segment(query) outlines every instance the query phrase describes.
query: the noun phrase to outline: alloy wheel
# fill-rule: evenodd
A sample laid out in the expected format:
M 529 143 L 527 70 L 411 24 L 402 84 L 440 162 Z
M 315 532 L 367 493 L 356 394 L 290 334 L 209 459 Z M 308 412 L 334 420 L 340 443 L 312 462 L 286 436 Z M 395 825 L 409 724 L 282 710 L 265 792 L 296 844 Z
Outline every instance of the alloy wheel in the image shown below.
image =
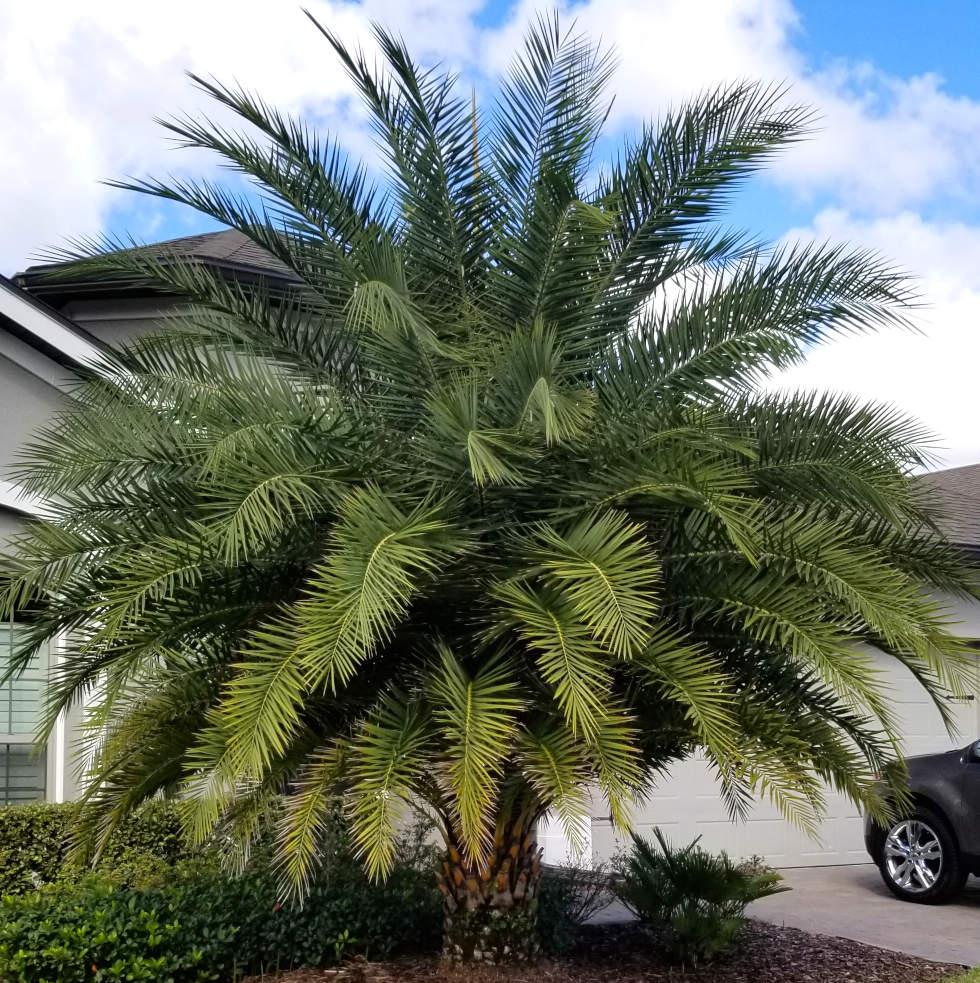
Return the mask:
M 887 835 L 884 847 L 884 861 L 890 879 L 903 890 L 912 894 L 922 893 L 934 887 L 942 870 L 943 862 L 943 849 L 936 832 L 927 824 L 919 820 L 904 820 L 893 826 Z

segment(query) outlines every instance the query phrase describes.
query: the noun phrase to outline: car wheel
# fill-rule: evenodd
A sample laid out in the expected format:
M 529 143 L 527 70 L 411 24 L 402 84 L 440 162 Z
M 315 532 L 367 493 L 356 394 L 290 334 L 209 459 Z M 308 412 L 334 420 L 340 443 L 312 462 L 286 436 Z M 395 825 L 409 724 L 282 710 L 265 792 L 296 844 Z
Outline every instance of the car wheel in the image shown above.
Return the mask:
M 966 882 L 967 872 L 962 864 L 957 844 L 945 820 L 932 811 L 920 807 L 910 817 L 894 822 L 885 834 L 880 864 L 881 877 L 891 892 L 903 900 L 926 904 L 935 904 L 947 901 L 961 890 Z

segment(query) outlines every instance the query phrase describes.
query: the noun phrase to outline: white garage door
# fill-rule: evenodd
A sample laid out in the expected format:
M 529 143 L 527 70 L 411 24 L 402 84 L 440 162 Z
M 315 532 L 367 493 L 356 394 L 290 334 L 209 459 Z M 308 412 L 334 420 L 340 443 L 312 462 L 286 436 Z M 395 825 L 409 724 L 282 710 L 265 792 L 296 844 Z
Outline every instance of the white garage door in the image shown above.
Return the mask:
M 732 823 L 721 802 L 716 782 L 703 761 L 690 759 L 673 767 L 671 776 L 636 815 L 636 831 L 646 836 L 658 825 L 674 844 L 686 844 L 699 834 L 704 848 L 725 851 L 737 859 L 759 854 L 778 867 L 829 865 L 869 862 L 863 844 L 862 821 L 855 807 L 841 796 L 830 794 L 826 821 L 822 824 L 819 841 L 814 841 L 781 818 L 772 806 L 759 805 L 745 823 Z M 960 747 L 980 736 L 980 715 L 976 699 L 956 704 L 959 734 L 951 741 L 934 707 L 908 671 L 891 660 L 879 655 L 891 688 L 904 735 L 904 751 L 908 756 Z M 624 844 L 597 801 L 592 823 L 592 848 L 598 858 L 608 859 Z M 545 830 L 545 848 L 556 860 L 560 850 L 553 827 Z

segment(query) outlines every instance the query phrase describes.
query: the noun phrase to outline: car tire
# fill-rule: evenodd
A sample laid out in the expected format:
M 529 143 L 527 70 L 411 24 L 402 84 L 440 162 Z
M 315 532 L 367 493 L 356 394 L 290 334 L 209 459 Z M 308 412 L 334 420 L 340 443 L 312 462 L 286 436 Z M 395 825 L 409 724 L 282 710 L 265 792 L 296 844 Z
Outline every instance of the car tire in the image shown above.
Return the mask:
M 968 873 L 963 864 L 955 837 L 943 817 L 931 809 L 919 807 L 909 817 L 893 822 L 885 832 L 879 865 L 883 882 L 895 896 L 905 901 L 923 904 L 940 904 L 949 900 L 963 889 Z

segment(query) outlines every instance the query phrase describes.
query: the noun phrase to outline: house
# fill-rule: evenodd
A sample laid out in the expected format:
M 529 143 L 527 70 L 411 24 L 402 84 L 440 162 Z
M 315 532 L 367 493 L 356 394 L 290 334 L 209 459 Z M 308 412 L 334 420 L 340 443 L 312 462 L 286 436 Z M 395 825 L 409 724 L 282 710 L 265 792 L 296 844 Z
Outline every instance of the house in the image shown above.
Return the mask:
M 0 512 L 0 542 L 8 539 L 39 506 L 10 482 L 10 468 L 18 449 L 37 427 L 65 404 L 65 391 L 78 367 L 96 356 L 98 343 L 75 325 L 5 278 L 0 277 Z M 71 740 L 68 734 L 79 721 L 61 721 L 47 748 L 35 749 L 34 734 L 42 701 L 46 676 L 57 658 L 57 653 L 46 651 L 39 654 L 28 672 L 0 687 L 0 805 L 44 798 L 58 801 L 71 796 L 73 789 L 66 761 Z M 5 664 L 18 629 L 15 623 L 0 625 L 0 665 Z
M 51 267 L 33 267 L 12 280 L 0 276 L 0 543 L 12 534 L 40 507 L 13 484 L 11 474 L 18 450 L 38 427 L 65 404 L 65 391 L 73 384 L 81 367 L 96 361 L 106 345 L 129 340 L 154 330 L 179 306 L 173 299 L 132 280 L 99 278 L 89 280 L 67 279 Z M 78 711 L 61 722 L 45 748 L 35 748 L 34 735 L 43 697 L 45 679 L 60 659 L 58 651 L 41 652 L 28 672 L 0 688 L 0 805 L 42 799 L 61 801 L 72 798 L 76 791 L 71 762 L 80 724 Z M 186 238 L 152 248 L 181 256 L 241 283 L 286 281 L 288 271 L 239 232 L 226 231 Z M 0 666 L 5 663 L 17 632 L 17 624 L 0 625 Z
M 63 404 L 64 391 L 78 367 L 96 358 L 102 346 L 138 337 L 158 327 L 180 304 L 134 280 L 95 278 L 88 281 L 68 280 L 50 268 L 31 268 L 12 281 L 0 280 L 0 536 L 7 535 L 39 505 L 24 498 L 10 482 L 9 469 L 16 451 L 33 429 Z M 641 833 L 658 824 L 675 840 L 685 842 L 700 834 L 705 846 L 738 856 L 761 855 L 780 867 L 865 862 L 860 819 L 851 803 L 832 795 L 819 843 L 806 837 L 767 806 L 758 807 L 745 824 L 732 824 L 723 806 L 715 782 L 703 761 L 681 761 L 636 817 Z M 0 803 L 39 798 L 62 800 L 74 795 L 70 760 L 79 720 L 67 719 L 39 755 L 32 755 L 31 736 L 41 698 L 45 671 L 57 663 L 59 652 L 43 653 L 35 670 L 0 691 Z M 882 685 L 890 688 L 903 724 L 905 751 L 916 754 L 964 744 L 980 735 L 980 709 L 973 699 L 956 705 L 959 734 L 951 740 L 927 697 L 906 672 L 881 655 Z M 258 281 L 286 287 L 291 277 L 287 269 L 236 231 L 227 231 L 190 237 L 156 247 L 246 284 Z M 946 510 L 946 532 L 968 557 L 980 564 L 980 465 L 922 476 Z M 586 830 L 596 854 L 605 858 L 616 849 L 617 837 L 599 800 Z M 951 599 L 964 635 L 980 639 L 980 604 Z M 559 860 L 569 849 L 557 826 L 542 830 L 547 859 Z M 0 646 L 0 662 L 17 626 L 7 625 Z

